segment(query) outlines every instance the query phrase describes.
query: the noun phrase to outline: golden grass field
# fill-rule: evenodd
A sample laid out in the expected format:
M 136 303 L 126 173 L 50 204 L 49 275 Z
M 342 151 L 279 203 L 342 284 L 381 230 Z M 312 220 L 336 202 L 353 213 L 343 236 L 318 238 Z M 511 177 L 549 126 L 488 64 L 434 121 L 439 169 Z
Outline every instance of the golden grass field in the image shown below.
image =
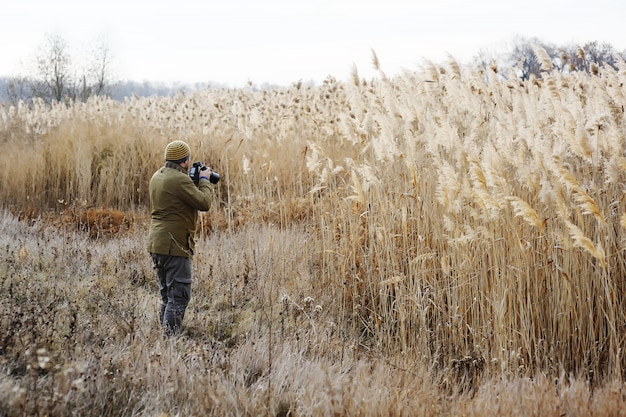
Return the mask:
M 282 89 L 215 89 L 163 98 L 128 98 L 124 103 L 95 97 L 85 103 L 0 107 L 0 237 L 0 416 L 42 415 L 153 416 L 346 416 L 502 416 L 625 415 L 626 273 L 625 269 L 626 187 L 626 69 L 597 68 L 596 73 L 557 73 L 546 62 L 542 79 L 519 80 L 513 73 L 503 78 L 496 67 L 475 71 L 452 61 L 389 78 L 382 71 L 376 79 L 327 80 L 319 87 L 298 83 Z M 193 160 L 202 160 L 221 174 L 212 209 L 200 217 L 192 299 L 181 338 L 165 339 L 158 324 L 158 284 L 145 248 L 149 220 L 148 181 L 162 163 L 165 144 L 177 138 L 190 143 Z

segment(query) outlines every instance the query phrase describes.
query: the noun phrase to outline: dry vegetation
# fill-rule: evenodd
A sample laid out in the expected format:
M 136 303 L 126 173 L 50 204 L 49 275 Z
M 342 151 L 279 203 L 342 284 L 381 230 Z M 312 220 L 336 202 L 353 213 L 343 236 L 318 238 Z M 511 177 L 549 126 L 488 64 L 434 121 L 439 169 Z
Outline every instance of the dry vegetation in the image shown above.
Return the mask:
M 212 90 L 169 98 L 131 99 L 121 103 L 99 98 L 73 105 L 0 107 L 1 202 L 0 317 L 0 416 L 41 415 L 157 416 L 162 415 L 396 415 L 625 415 L 626 278 L 624 259 L 626 216 L 625 65 L 618 71 L 600 67 L 595 74 L 545 72 L 542 80 L 501 79 L 496 70 L 464 71 L 453 61 L 390 79 L 361 80 L 356 72 L 347 84 L 330 78 L 319 87 L 295 84 L 283 90 Z M 215 188 L 217 204 L 198 222 L 202 234 L 194 262 L 194 292 L 183 337 L 165 340 L 157 322 L 157 285 L 145 248 L 148 179 L 161 162 L 164 145 L 176 137 L 190 142 L 193 158 L 211 164 L 224 178 Z

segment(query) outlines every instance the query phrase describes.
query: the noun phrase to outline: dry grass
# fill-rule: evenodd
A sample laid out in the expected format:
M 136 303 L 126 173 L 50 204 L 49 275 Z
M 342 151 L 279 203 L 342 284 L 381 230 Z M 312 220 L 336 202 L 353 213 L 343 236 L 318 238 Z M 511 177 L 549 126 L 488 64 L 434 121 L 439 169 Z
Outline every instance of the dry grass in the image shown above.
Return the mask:
M 0 222 L 4 257 L 0 290 L 4 294 L 0 317 L 3 332 L 1 348 L 0 407 L 4 415 L 137 415 L 398 415 L 521 415 L 620 414 L 626 405 L 621 382 L 614 379 L 593 389 L 583 378 L 548 377 L 542 372 L 533 378 L 480 375 L 484 365 L 474 357 L 460 358 L 448 371 L 437 370 L 435 365 L 407 354 L 385 355 L 365 340 L 350 336 L 336 311 L 334 294 L 321 286 L 316 274 L 320 266 L 312 256 L 320 247 L 302 227 L 285 230 L 252 226 L 240 232 L 207 236 L 194 263 L 196 280 L 184 337 L 165 340 L 157 323 L 157 287 L 144 252 L 141 225 L 132 233 L 94 241 L 87 232 L 64 232 L 39 224 L 28 226 L 6 213 Z M 398 285 L 400 279 L 384 285 Z
M 215 90 L 163 99 L 131 99 L 122 104 L 100 99 L 72 106 L 0 109 L 1 197 L 5 205 L 2 274 L 2 370 L 0 405 L 7 415 L 80 413 L 88 409 L 99 415 L 199 415 L 520 415 L 623 414 L 625 311 L 623 185 L 626 179 L 623 72 L 600 68 L 598 75 L 545 73 L 543 80 L 501 80 L 494 72 L 461 70 L 454 61 L 447 66 L 426 65 L 422 71 L 369 82 L 355 78 L 346 84 L 330 79 L 319 87 L 296 85 L 278 91 Z M 145 248 L 147 181 L 161 162 L 163 146 L 174 137 L 188 140 L 196 158 L 210 164 L 224 177 L 216 188 L 216 205 L 198 222 L 202 237 L 194 264 L 196 280 L 184 338 L 163 341 L 155 321 L 157 290 Z M 45 170 L 23 169 L 26 149 L 32 164 Z

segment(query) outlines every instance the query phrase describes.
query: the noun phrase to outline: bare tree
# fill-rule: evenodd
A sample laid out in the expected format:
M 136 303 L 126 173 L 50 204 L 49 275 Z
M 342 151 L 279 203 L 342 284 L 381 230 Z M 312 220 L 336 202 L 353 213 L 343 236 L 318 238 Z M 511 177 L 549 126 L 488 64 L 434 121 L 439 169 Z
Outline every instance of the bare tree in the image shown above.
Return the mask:
M 67 45 L 64 39 L 57 34 L 47 36 L 45 48 L 36 56 L 37 73 L 37 77 L 33 87 L 33 96 L 42 98 L 48 102 L 53 101 L 59 102 L 68 97 L 73 98 L 75 94 L 73 82 L 70 71 L 71 69 L 71 60 Z
M 593 68 L 597 68 L 603 65 L 608 65 L 617 70 L 617 53 L 614 49 L 613 46 L 607 43 L 600 44 L 596 41 L 586 43 L 583 47 L 577 47 L 575 51 L 571 53 L 571 61 L 570 66 L 572 70 L 591 72 Z
M 103 38 L 99 38 L 91 48 L 87 55 L 86 63 L 82 69 L 82 74 L 80 78 L 79 95 L 82 100 L 86 100 L 89 96 L 98 96 L 110 94 L 112 54 L 107 44 Z
M 540 63 L 535 54 L 531 44 L 518 44 L 510 54 L 511 59 L 515 61 L 515 66 L 520 70 L 520 79 L 528 79 L 531 75 L 535 75 L 536 77 L 540 77 L 541 67 Z
M 507 57 L 511 66 L 518 68 L 520 79 L 528 79 L 532 75 L 541 78 L 542 65 L 536 55 L 534 47 L 539 46 L 544 49 L 555 66 L 558 67 L 560 62 L 561 57 L 553 46 L 545 43 L 536 38 L 519 38 L 516 42 L 512 50 Z
M 36 64 L 37 72 L 33 79 L 32 86 L 32 96 L 42 98 L 48 102 L 55 101 L 59 102 L 67 99 L 83 101 L 94 95 L 105 95 L 109 93 L 111 66 L 111 53 L 109 48 L 102 38 L 97 41 L 86 54 L 84 64 L 74 67 L 69 51 L 68 45 L 61 35 L 55 34 L 47 36 L 46 43 L 36 57 Z
M 108 93 L 108 91 L 111 75 L 111 53 L 107 44 L 103 41 L 100 41 L 96 47 L 94 55 L 91 69 L 94 76 L 93 95 L 104 95 Z

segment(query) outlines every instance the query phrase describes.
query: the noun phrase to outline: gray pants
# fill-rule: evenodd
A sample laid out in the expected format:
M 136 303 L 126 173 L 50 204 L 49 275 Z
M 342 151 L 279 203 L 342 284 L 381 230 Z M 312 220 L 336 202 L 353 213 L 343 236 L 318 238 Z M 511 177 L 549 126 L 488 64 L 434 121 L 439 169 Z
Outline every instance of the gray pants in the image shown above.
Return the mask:
M 154 266 L 156 270 L 160 285 L 160 291 L 162 302 L 159 315 L 160 323 L 164 328 L 167 335 L 174 335 L 180 333 L 185 312 L 191 297 L 191 259 L 183 257 L 155 254 L 151 254 Z

